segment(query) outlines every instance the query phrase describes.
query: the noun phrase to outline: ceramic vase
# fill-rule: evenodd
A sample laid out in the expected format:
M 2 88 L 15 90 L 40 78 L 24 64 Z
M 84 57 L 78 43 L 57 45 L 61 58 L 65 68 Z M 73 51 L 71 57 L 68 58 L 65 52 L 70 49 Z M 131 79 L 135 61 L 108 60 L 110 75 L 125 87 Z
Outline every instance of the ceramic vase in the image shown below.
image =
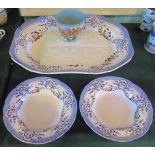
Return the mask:
M 155 20 L 153 23 L 153 27 L 151 33 L 150 33 L 147 41 L 145 45 L 144 46 L 145 49 L 150 53 L 155 54 Z
M 142 21 L 140 27 L 141 30 L 144 31 L 148 32 L 151 31 L 152 27 L 153 21 L 155 21 L 155 10 L 146 8 L 143 10 L 142 17 Z

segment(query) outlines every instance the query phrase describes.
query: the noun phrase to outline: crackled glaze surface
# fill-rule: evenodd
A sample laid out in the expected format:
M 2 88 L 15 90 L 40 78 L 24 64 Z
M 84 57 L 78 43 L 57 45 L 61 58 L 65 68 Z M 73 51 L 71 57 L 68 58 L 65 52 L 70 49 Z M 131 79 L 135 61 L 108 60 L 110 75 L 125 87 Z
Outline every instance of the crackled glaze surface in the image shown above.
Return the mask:
M 28 70 L 33 72 L 46 74 L 69 73 L 80 73 L 87 74 L 85 73 L 95 74 L 104 73 L 112 71 L 124 65 L 131 60 L 134 53 L 131 41 L 129 35 L 127 31 L 122 25 L 114 23 L 108 19 L 104 17 L 98 16 L 93 16 L 89 15 L 91 16 L 87 16 L 82 32 L 81 36 L 79 40 L 71 43 L 64 42 L 60 37 L 54 17 L 40 17 L 22 25 L 16 32 L 10 49 L 10 54 L 12 59 L 17 63 Z M 89 37 L 86 36 L 89 35 Z
M 148 130 L 152 122 L 153 117 L 153 113 L 152 106 L 149 100 L 143 91 L 137 86 L 128 80 L 122 78 L 116 77 L 102 77 L 94 80 L 89 83 L 84 89 L 81 95 L 80 100 L 80 110 L 83 117 L 88 126 L 95 132 L 101 136 L 108 139 L 116 141 L 124 142 L 133 140 L 139 138 L 145 134 Z M 121 91 L 128 99 L 129 100 L 135 104 L 137 108 L 134 117 L 134 121 L 132 126 L 124 128 L 111 128 L 106 126 L 98 120 L 92 109 L 96 95 L 99 91 L 104 91 L 108 92 Z
M 12 90 L 6 99 L 3 111 L 3 117 L 6 128 L 10 131 L 12 135 L 21 141 L 26 142 L 24 143 L 40 144 L 47 143 L 52 141 L 60 137 L 67 132 L 72 125 L 74 121 L 76 116 L 77 106 L 76 100 L 70 88 L 59 80 L 53 79 L 46 77 L 40 77 L 28 80 L 27 80 L 18 85 L 15 89 Z M 36 94 L 44 91 L 48 91 L 63 103 L 62 108 L 60 120 L 55 125 L 41 131 L 37 131 L 29 129 L 24 123 L 19 114 L 20 111 L 23 103 L 24 105 L 25 103 L 24 101 L 27 96 Z

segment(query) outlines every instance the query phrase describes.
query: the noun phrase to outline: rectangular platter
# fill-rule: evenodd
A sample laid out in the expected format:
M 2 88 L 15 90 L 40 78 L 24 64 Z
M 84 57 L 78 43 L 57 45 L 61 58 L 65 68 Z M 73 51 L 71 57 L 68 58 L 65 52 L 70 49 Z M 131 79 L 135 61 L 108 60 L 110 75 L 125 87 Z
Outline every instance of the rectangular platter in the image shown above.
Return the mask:
M 39 17 L 23 24 L 17 29 L 9 51 L 12 60 L 24 68 L 32 72 L 44 74 L 54 74 L 67 73 L 96 74 L 100 74 L 113 71 L 121 67 L 129 62 L 134 54 L 134 52 L 130 38 L 127 29 L 120 24 L 115 23 L 107 18 L 100 16 L 87 15 L 87 17 L 81 34 L 80 39 L 74 42 L 67 42 L 63 41 L 59 34 L 54 16 L 45 16 Z

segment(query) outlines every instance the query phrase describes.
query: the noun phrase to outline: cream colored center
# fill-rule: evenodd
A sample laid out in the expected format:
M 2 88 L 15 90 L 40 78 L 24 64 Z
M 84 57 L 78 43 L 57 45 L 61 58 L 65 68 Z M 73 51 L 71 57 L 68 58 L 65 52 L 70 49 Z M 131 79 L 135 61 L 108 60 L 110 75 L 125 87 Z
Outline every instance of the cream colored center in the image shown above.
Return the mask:
M 132 126 L 134 122 L 134 117 L 136 110 L 136 105 L 127 98 L 121 91 L 111 92 L 110 92 L 101 91 L 97 93 L 96 96 L 93 106 L 93 111 L 99 121 L 108 127 L 113 128 L 124 128 Z
M 28 128 L 34 131 L 41 131 L 45 129 L 47 129 L 55 125 L 59 122 L 63 105 L 62 104 L 58 98 L 48 91 L 43 91 L 35 94 L 29 95 L 24 102 L 19 113 L 20 117 L 25 124 Z
M 70 68 L 70 67 L 78 64 L 78 68 L 88 67 L 93 66 L 99 66 L 105 62 L 105 60 L 113 54 L 114 50 L 113 44 L 98 33 L 98 32 L 90 30 L 83 30 L 82 32 L 79 40 L 72 42 L 65 42 L 60 36 L 59 32 L 51 30 L 48 30 L 40 39 L 33 43 L 29 50 L 30 50 L 30 56 L 37 61 L 42 65 L 57 66 L 63 67 Z

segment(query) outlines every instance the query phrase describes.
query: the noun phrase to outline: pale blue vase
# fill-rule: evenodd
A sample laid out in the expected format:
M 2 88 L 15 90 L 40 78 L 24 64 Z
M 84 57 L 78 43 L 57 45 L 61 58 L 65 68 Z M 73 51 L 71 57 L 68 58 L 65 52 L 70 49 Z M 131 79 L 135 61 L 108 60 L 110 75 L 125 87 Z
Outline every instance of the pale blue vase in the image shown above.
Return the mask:
M 152 30 L 150 34 L 149 35 L 148 39 L 145 45 L 144 46 L 145 49 L 150 53 L 155 54 L 155 22 L 154 20 Z
M 78 40 L 80 36 L 81 31 L 83 28 L 86 16 L 85 15 L 85 14 L 78 10 L 70 9 L 72 10 L 64 10 L 58 13 L 55 17 L 57 24 L 58 29 L 62 38 L 64 39 L 62 40 L 69 41 L 67 42 Z M 60 21 L 61 18 L 65 16 L 71 16 L 77 18 L 79 20 L 78 23 L 74 24 L 65 24 Z

